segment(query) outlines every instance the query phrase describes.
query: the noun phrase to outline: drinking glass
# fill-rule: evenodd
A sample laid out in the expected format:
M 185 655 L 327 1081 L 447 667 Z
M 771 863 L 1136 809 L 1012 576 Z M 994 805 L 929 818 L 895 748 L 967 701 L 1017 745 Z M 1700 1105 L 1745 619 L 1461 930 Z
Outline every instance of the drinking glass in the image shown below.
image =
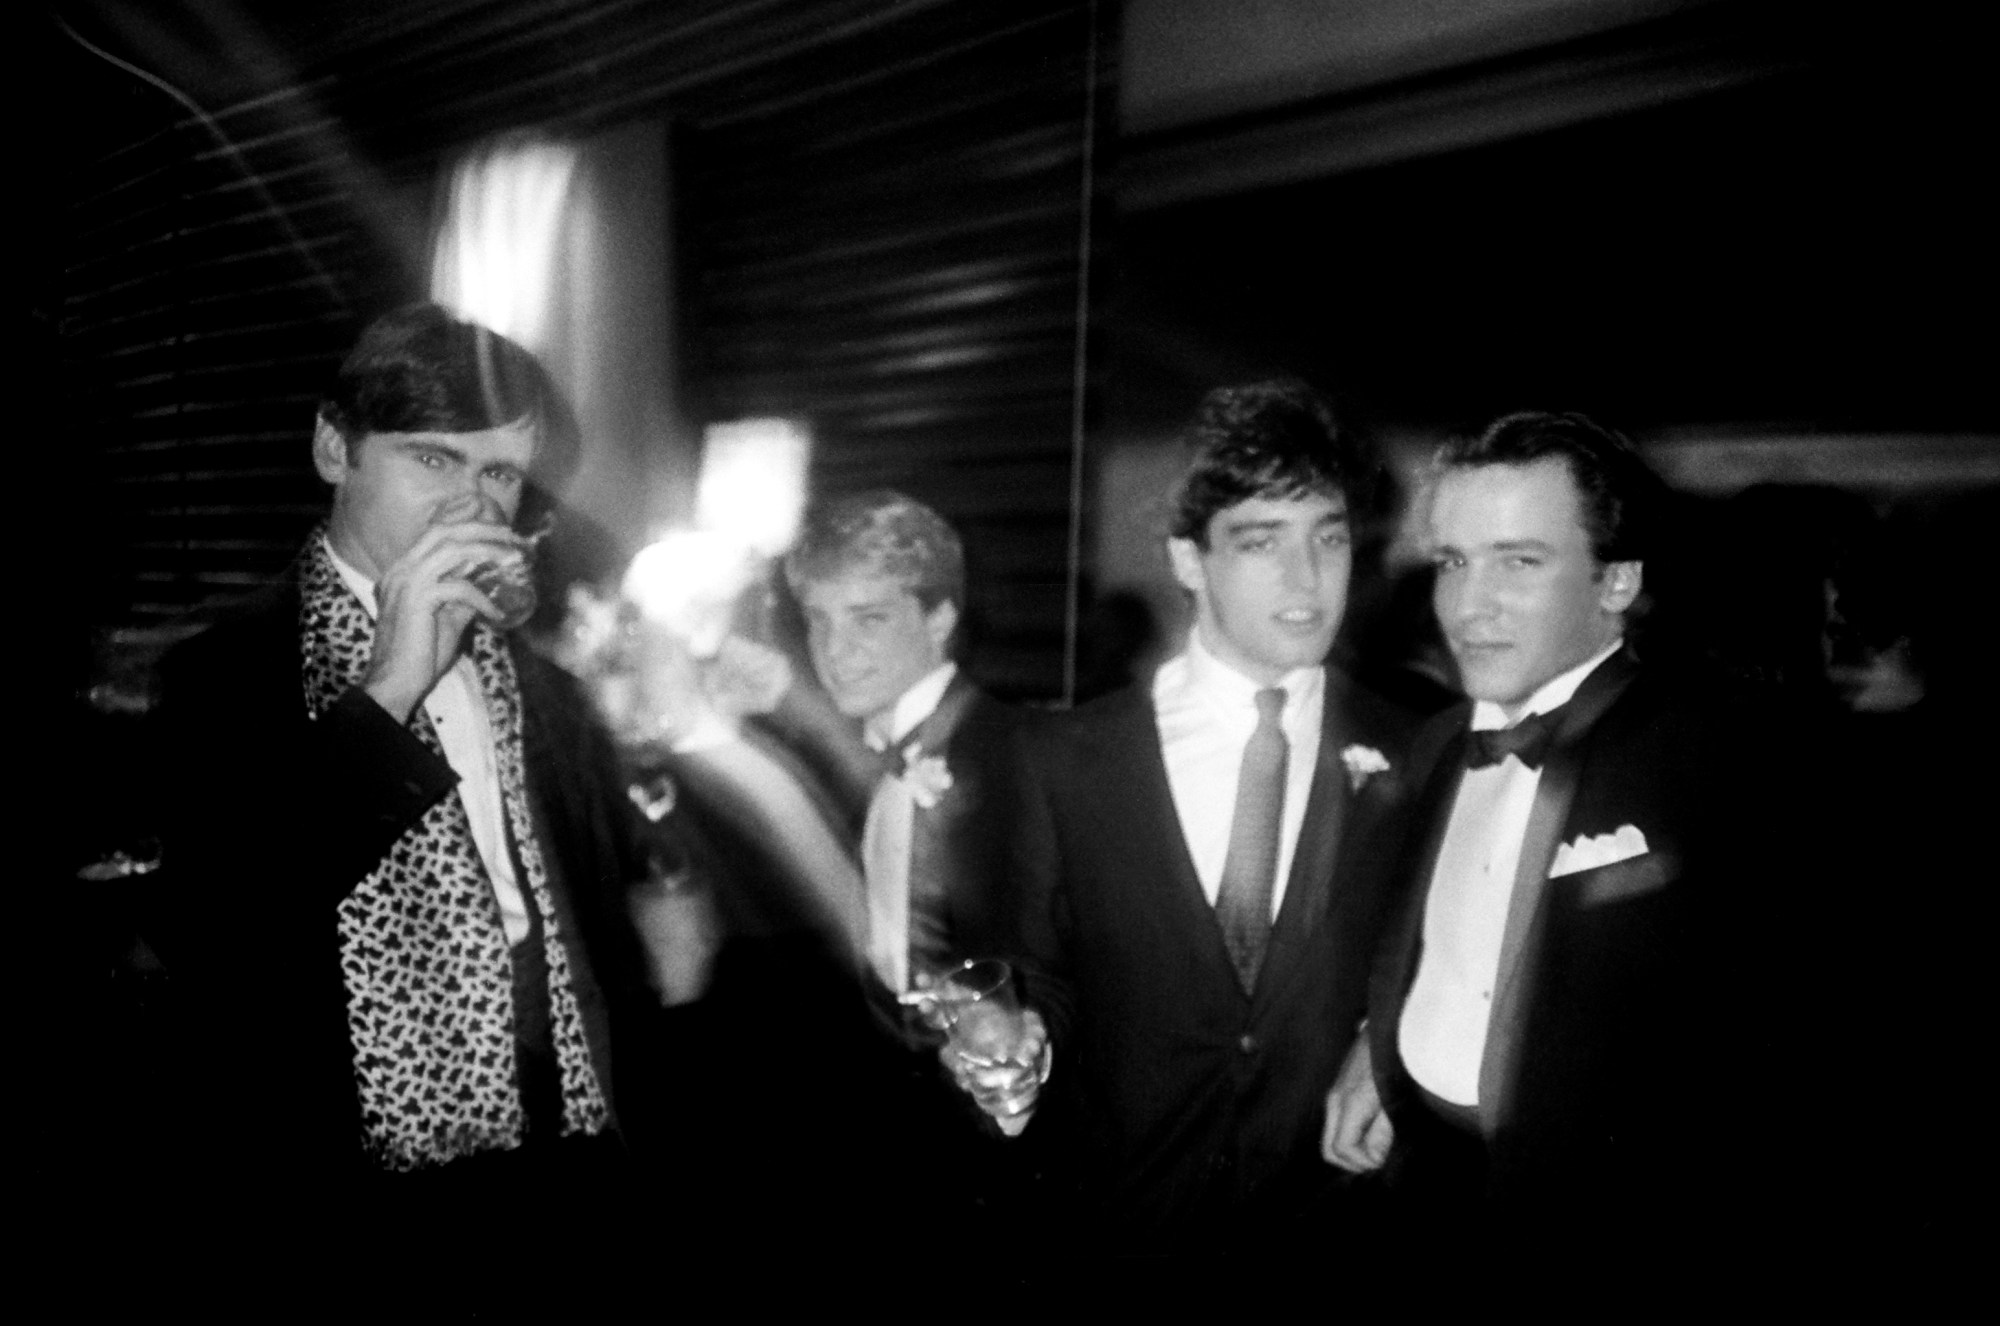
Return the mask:
M 494 625 L 500 631 L 512 631 L 525 624 L 533 615 L 538 605 L 538 596 L 534 581 L 533 557 L 540 544 L 554 528 L 554 513 L 545 513 L 533 528 L 522 532 L 526 545 L 520 556 L 476 563 L 464 571 L 463 576 L 490 599 L 503 615 Z
M 1011 965 L 999 959 L 975 959 L 939 975 L 928 989 L 936 1022 L 947 1034 L 946 1052 L 962 1066 L 956 1075 L 980 1106 L 1008 1136 L 1017 1136 L 1027 1125 L 1032 1107 L 1032 1094 L 1022 1095 L 1037 1069 L 1028 1052 L 1028 1026 Z

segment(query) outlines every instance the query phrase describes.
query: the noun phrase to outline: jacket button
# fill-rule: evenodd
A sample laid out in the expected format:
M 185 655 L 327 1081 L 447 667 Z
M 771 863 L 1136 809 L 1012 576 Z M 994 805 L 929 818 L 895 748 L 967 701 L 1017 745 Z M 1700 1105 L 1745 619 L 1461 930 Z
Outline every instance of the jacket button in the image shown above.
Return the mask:
M 1254 1035 L 1246 1033 L 1239 1039 L 1239 1048 L 1241 1052 L 1247 1055 L 1256 1053 L 1259 1047 L 1259 1043 Z

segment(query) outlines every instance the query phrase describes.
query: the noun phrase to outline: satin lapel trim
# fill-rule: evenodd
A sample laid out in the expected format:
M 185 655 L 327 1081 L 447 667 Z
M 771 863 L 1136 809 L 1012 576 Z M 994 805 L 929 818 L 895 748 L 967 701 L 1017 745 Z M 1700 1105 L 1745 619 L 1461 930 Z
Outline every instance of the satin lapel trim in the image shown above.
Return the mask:
M 1577 792 L 1583 760 L 1583 737 L 1633 680 L 1637 670 L 1625 654 L 1608 659 L 1585 682 L 1566 710 L 1541 776 L 1522 843 L 1502 941 L 1494 1001 L 1483 1054 L 1478 1087 L 1481 1128 L 1490 1137 L 1506 1124 L 1512 1103 L 1530 984 L 1523 976 L 1533 969 L 1544 917 L 1543 900 L 1550 870 Z
M 1337 878 L 1336 869 L 1345 839 L 1351 793 L 1339 755 L 1337 699 L 1329 677 L 1318 749 L 1286 888 L 1253 993 L 1253 1003 L 1269 1002 L 1297 970 L 1309 937 L 1327 913 Z
M 926 756 L 942 755 L 948 746 L 952 735 L 970 707 L 979 696 L 979 690 L 967 680 L 961 672 L 953 677 L 936 707 L 893 747 L 900 761 L 903 751 L 914 745 L 921 745 Z

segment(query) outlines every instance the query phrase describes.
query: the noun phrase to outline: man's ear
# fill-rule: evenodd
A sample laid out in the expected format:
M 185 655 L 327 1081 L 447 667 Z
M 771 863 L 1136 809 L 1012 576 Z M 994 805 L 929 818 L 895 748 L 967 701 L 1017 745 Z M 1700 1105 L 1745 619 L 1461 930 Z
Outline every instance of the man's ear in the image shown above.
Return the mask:
M 1196 594 L 1204 593 L 1206 588 L 1206 578 L 1199 547 L 1192 539 L 1175 537 L 1167 540 L 1169 559 L 1175 577 L 1184 589 Z
M 325 482 L 337 485 L 344 481 L 349 470 L 348 443 L 340 432 L 321 415 L 316 418 L 312 446 L 313 459 L 316 471 Z
M 955 603 L 948 599 L 942 599 L 924 616 L 928 634 L 940 655 L 947 654 L 952 636 L 959 619 L 959 612 Z
M 1600 606 L 1606 613 L 1621 614 L 1629 609 L 1640 593 L 1643 583 L 1643 563 L 1639 561 L 1621 561 L 1605 563 L 1600 594 Z

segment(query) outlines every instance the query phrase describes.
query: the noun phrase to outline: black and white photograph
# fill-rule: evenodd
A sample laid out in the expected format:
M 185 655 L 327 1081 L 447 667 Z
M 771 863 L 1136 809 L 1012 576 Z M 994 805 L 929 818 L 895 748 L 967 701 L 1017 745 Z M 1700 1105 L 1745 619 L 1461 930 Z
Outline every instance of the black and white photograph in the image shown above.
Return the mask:
M 26 11 L 26 472 L 21 813 L 24 1219 L 32 1300 L 67 1318 L 627 1320 L 765 1312 L 1189 1318 L 1223 1309 L 1451 1318 L 1499 1312 L 1957 1315 L 1976 1288 L 1991 1148 L 1976 1117 L 1996 760 L 1994 531 L 2000 530 L 2000 114 L 1980 6 L 1757 0 L 49 0 Z

